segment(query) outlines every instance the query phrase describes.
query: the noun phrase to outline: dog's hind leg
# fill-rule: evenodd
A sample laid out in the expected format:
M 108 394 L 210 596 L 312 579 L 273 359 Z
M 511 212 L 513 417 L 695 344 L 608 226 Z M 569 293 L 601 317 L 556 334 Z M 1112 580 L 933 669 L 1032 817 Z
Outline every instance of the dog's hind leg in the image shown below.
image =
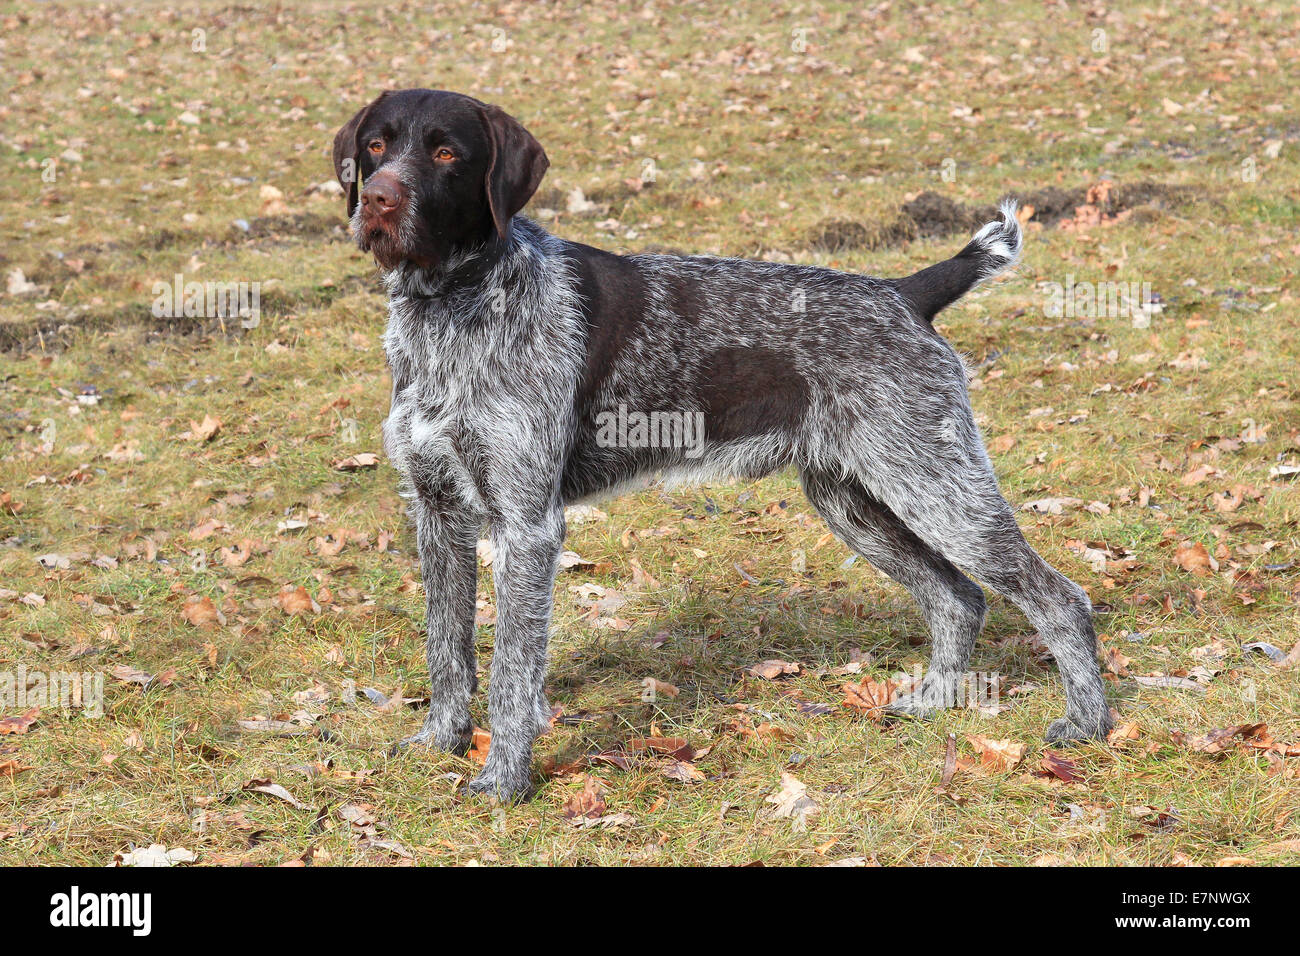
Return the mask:
M 929 667 L 919 687 L 892 704 L 889 710 L 919 716 L 964 703 L 962 691 L 971 653 L 985 620 L 986 602 L 983 590 L 911 531 L 855 478 L 839 479 L 806 468 L 802 475 L 805 493 L 832 530 L 846 544 L 882 572 L 904 586 L 919 604 L 932 635 L 932 655 Z
M 1101 680 L 1089 598 L 1081 588 L 1049 565 L 1027 542 L 1000 491 L 969 411 L 960 411 L 933 435 L 925 434 L 924 423 L 919 424 L 907 457 L 882 453 L 861 473 L 864 484 L 920 539 L 961 569 L 1015 603 L 1039 632 L 1060 668 L 1067 699 L 1066 715 L 1052 724 L 1047 735 L 1049 741 L 1105 737 L 1112 723 Z

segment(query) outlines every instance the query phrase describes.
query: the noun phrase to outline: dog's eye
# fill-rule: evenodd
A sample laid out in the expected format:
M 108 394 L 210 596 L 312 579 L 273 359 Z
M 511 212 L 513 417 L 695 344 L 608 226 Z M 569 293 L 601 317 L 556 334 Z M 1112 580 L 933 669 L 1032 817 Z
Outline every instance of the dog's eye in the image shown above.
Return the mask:
M 434 158 L 439 161 L 444 162 L 450 162 L 456 158 L 454 152 L 450 149 L 446 147 L 442 147 L 435 151 Z
M 375 139 L 370 141 L 368 144 L 369 151 L 374 154 L 381 154 L 384 150 L 384 144 L 382 140 Z

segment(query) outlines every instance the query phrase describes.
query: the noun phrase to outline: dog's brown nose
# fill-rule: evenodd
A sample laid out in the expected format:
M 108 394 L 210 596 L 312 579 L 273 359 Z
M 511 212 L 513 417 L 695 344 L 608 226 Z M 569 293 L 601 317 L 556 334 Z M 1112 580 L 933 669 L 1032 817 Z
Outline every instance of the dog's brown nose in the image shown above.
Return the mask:
M 404 196 L 404 190 L 395 176 L 381 170 L 367 180 L 360 196 L 364 212 L 370 215 L 384 216 L 393 212 L 400 204 Z

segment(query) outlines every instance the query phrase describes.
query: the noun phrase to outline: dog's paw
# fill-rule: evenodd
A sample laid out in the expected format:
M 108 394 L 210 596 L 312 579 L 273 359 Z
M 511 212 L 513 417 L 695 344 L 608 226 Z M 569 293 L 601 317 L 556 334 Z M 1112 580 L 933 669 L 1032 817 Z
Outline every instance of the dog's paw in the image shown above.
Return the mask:
M 468 783 L 465 788 L 466 795 L 494 798 L 503 803 L 518 803 L 528 799 L 532 792 L 531 776 L 528 772 L 520 773 L 507 773 L 491 770 L 485 767 L 484 771 Z
M 942 708 L 926 701 L 920 693 L 902 695 L 884 706 L 884 712 L 890 716 L 907 717 L 924 720 L 934 717 Z
M 1047 742 L 1068 746 L 1081 742 L 1092 740 L 1105 740 L 1112 725 L 1112 721 L 1108 713 L 1103 717 L 1088 720 L 1066 717 L 1058 719 L 1051 724 L 1045 736 Z
M 472 728 L 453 730 L 431 726 L 427 723 L 420 731 L 399 741 L 390 748 L 388 756 L 396 756 L 408 750 L 419 747 L 430 748 L 458 756 L 463 756 L 469 751 L 472 741 Z

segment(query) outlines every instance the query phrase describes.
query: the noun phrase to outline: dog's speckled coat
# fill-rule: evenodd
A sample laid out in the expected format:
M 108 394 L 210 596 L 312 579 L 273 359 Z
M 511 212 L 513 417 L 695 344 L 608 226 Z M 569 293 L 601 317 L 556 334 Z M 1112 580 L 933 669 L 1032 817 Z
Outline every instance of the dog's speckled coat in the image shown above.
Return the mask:
M 955 257 L 899 281 L 804 266 L 693 256 L 616 256 L 556 237 L 517 215 L 547 168 L 545 154 L 527 130 L 499 110 L 458 94 L 417 90 L 386 94 L 359 113 L 335 138 L 335 167 L 349 195 L 353 232 L 383 267 L 391 308 L 384 341 L 393 377 L 392 406 L 384 428 L 386 453 L 403 475 L 418 539 L 428 616 L 429 714 L 415 741 L 463 753 L 471 734 L 469 699 L 476 686 L 474 645 L 475 541 L 484 524 L 491 528 L 498 612 L 490 688 L 492 742 L 486 766 L 469 788 L 515 800 L 530 791 L 532 740 L 547 724 L 545 658 L 557 557 L 564 541 L 564 505 L 654 479 L 751 478 L 794 463 L 810 500 L 839 538 L 914 594 L 934 638 L 931 666 L 920 687 L 892 707 L 917 716 L 952 703 L 986 613 L 983 591 L 960 568 L 1017 603 L 1039 631 L 1062 669 L 1067 713 L 1047 731 L 1053 741 L 1105 735 L 1112 722 L 1100 679 L 1088 597 L 1028 546 L 1000 492 L 969 406 L 964 363 L 930 323 L 936 311 L 1016 261 L 1023 238 L 1011 203 Z M 620 407 L 703 414 L 705 454 L 689 459 L 684 448 L 606 447 L 597 441 L 597 416 Z M 366 183 L 359 195 L 346 160 L 356 163 Z

